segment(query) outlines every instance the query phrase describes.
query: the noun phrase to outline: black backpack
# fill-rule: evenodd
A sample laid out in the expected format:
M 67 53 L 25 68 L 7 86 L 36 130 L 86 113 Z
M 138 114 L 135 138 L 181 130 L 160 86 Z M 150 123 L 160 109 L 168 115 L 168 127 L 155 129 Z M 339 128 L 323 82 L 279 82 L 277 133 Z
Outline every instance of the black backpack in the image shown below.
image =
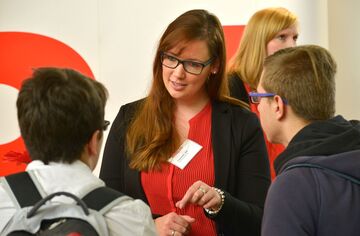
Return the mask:
M 7 176 L 3 178 L 5 189 L 17 207 L 17 210 L 14 215 L 4 228 L 0 235 L 17 236 L 26 235 L 79 236 L 83 235 L 90 236 L 106 236 L 108 233 L 106 222 L 103 216 L 109 209 L 120 201 L 123 194 L 107 187 L 100 187 L 91 191 L 81 199 L 74 195 L 68 192 L 57 192 L 49 195 L 43 198 L 40 193 L 28 172 L 23 172 L 16 174 Z M 53 198 L 62 195 L 73 199 L 75 203 L 69 204 L 50 201 Z

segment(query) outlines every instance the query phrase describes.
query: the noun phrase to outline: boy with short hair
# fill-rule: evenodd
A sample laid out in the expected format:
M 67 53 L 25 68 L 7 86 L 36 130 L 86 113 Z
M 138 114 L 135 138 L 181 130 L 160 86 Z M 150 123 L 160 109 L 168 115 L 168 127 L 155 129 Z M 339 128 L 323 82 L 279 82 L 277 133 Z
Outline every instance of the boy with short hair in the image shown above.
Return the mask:
M 28 165 L 27 170 L 33 181 L 38 184 L 37 188 L 45 195 L 61 191 L 69 192 L 81 198 L 91 190 L 106 184 L 91 173 L 97 163 L 103 139 L 103 132 L 110 123 L 104 120 L 104 110 L 108 92 L 102 84 L 83 75 L 76 71 L 70 69 L 50 68 L 41 68 L 35 70 L 31 78 L 24 81 L 18 95 L 17 102 L 18 119 L 21 133 L 28 151 L 33 161 Z M 150 210 L 148 206 L 140 200 L 134 200 L 127 196 L 122 196 L 120 202 L 110 209 L 104 216 L 107 226 L 110 235 L 156 235 L 155 229 Z M 15 213 L 16 209 L 10 197 L 5 191 L 4 182 L 0 182 L 0 232 Z M 68 198 L 58 198 L 57 201 L 68 201 Z
M 358 121 L 348 121 L 339 115 L 335 117 L 335 82 L 336 64 L 330 53 L 322 47 L 311 45 L 305 45 L 281 50 L 265 59 L 264 68 L 256 93 L 250 93 L 251 101 L 258 104 L 258 109 L 262 126 L 269 140 L 274 143 L 281 143 L 287 148 L 275 161 L 275 169 L 278 175 L 269 190 L 265 205 L 262 227 L 262 235 L 278 236 L 287 235 L 358 235 L 360 231 L 360 130 L 360 125 Z

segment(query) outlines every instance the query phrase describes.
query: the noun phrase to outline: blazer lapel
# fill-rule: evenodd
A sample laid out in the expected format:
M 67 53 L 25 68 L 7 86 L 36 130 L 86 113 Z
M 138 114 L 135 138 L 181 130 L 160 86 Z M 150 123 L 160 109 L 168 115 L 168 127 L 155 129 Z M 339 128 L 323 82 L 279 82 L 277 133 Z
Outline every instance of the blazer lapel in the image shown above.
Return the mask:
M 215 181 L 215 186 L 227 189 L 228 175 L 230 166 L 231 154 L 231 112 L 227 104 L 219 101 L 214 101 L 212 111 L 212 141 L 214 157 Z

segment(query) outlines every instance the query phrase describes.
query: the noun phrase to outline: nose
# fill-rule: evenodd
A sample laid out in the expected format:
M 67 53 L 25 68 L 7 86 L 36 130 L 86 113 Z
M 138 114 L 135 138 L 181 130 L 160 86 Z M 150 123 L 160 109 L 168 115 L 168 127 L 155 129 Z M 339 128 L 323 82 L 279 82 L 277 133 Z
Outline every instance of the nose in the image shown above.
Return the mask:
M 292 38 L 290 38 L 287 42 L 287 47 L 295 47 L 296 45 L 296 40 L 295 40 Z
M 173 75 L 176 76 L 176 77 L 182 79 L 180 78 L 184 78 L 186 71 L 185 73 L 184 67 L 182 63 L 179 63 L 177 67 L 174 70 L 173 68 L 174 72 L 173 70 Z

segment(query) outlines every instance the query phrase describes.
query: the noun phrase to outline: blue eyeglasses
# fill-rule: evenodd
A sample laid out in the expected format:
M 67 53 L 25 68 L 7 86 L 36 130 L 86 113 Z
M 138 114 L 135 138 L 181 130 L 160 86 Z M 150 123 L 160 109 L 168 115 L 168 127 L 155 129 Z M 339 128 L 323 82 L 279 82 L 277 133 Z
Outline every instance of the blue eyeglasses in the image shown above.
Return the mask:
M 273 93 L 263 93 L 251 92 L 247 95 L 249 95 L 251 103 L 255 104 L 259 104 L 262 97 L 273 97 L 277 95 Z M 287 104 L 287 100 L 282 98 L 281 98 L 285 104 Z

